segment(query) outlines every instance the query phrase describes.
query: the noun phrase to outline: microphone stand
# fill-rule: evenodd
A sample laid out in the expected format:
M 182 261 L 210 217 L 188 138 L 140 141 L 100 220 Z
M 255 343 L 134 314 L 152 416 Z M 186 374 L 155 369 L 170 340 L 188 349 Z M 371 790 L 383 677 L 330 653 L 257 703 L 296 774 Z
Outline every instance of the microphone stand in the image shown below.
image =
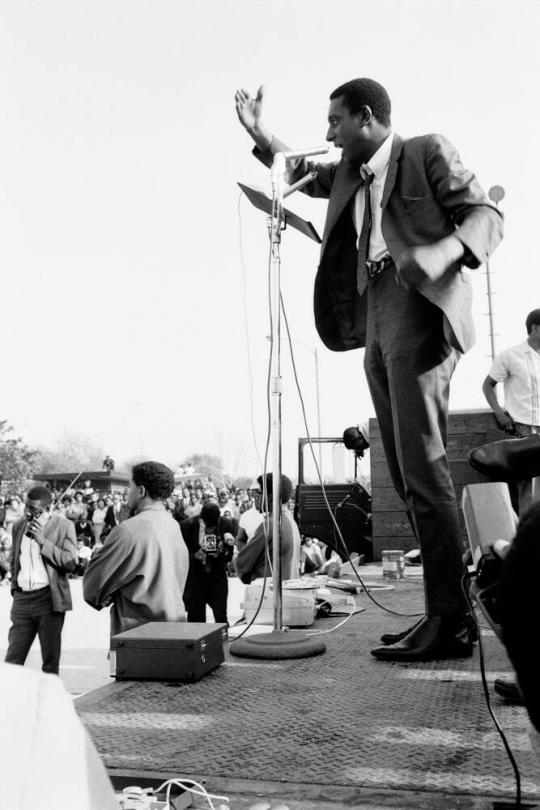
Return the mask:
M 283 388 L 281 374 L 281 308 L 280 304 L 281 282 L 281 234 L 283 222 L 283 192 L 286 164 L 283 152 L 278 152 L 275 156 L 271 171 L 272 193 L 272 214 L 270 224 L 271 254 L 272 258 L 270 276 L 271 344 L 271 421 L 272 471 L 272 545 L 274 612 L 274 632 L 282 631 L 282 577 L 281 554 L 282 516 L 281 507 L 282 443 L 282 422 L 281 399 Z
M 269 218 L 269 231 L 271 247 L 270 293 L 271 345 L 271 404 L 272 488 L 272 542 L 274 618 L 273 632 L 239 638 L 231 644 L 230 651 L 237 656 L 271 659 L 285 659 L 309 657 L 325 652 L 326 646 L 318 637 L 297 631 L 290 632 L 283 629 L 282 574 L 281 556 L 282 532 L 281 480 L 282 470 L 282 422 L 281 399 L 283 388 L 281 373 L 281 233 L 285 226 L 283 204 L 287 154 L 280 151 L 275 154 L 271 172 L 272 196 L 271 214 Z M 312 172 L 290 187 L 289 193 L 300 188 L 314 178 Z

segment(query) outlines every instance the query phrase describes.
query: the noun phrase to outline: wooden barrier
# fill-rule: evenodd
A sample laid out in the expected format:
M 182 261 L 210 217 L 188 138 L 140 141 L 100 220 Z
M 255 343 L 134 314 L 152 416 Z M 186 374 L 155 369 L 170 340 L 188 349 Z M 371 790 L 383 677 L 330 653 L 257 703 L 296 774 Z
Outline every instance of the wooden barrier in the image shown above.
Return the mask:
M 382 549 L 400 549 L 407 551 L 418 547 L 411 528 L 402 502 L 394 490 L 384 455 L 378 423 L 376 419 L 370 419 L 369 425 L 372 501 L 373 550 L 374 560 L 380 560 Z M 467 453 L 473 448 L 489 442 L 501 440 L 507 436 L 497 427 L 493 413 L 488 410 L 462 410 L 449 413 L 447 453 L 459 505 L 464 484 L 487 482 L 489 479 L 474 470 L 467 462 Z M 465 525 L 460 511 L 463 539 L 466 539 Z

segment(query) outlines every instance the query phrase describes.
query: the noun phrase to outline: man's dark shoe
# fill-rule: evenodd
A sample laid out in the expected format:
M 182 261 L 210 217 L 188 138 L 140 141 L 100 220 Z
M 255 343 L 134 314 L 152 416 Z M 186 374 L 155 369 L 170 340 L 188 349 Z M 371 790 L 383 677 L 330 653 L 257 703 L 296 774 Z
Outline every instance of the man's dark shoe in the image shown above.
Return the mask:
M 509 701 L 518 705 L 524 705 L 524 701 L 517 683 L 513 680 L 500 678 L 502 679 L 495 679 L 494 684 L 494 689 L 497 694 Z
M 390 645 L 378 647 L 371 651 L 374 656 L 380 660 L 414 662 L 419 662 L 450 658 L 461 658 L 471 656 L 473 649 L 473 643 L 467 621 L 467 616 L 444 616 L 424 617 L 416 627 L 404 638 L 398 642 Z
M 414 624 L 403 631 L 396 633 L 385 633 L 381 635 L 380 640 L 382 644 L 387 645 L 395 644 L 403 639 L 408 635 L 423 621 L 425 617 L 423 617 Z M 462 617 L 465 624 L 469 631 L 470 640 L 473 642 L 478 642 L 478 634 L 475 623 L 470 615 L 466 615 Z
M 508 482 L 526 480 L 540 475 L 540 434 L 532 434 L 522 438 L 507 439 L 486 444 L 471 450 L 468 455 L 468 461 L 473 468 L 495 481 L 504 481 Z
M 381 635 L 380 640 L 382 644 L 387 645 L 393 644 L 399 642 L 412 632 L 418 625 L 422 621 L 424 617 L 413 624 L 403 631 L 395 633 L 385 633 Z

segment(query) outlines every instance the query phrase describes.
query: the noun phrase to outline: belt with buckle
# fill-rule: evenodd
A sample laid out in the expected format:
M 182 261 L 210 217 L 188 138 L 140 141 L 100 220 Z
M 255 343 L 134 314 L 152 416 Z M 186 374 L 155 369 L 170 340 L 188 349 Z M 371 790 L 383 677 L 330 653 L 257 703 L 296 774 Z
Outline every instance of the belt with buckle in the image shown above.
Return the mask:
M 382 259 L 377 261 L 367 261 L 366 264 L 367 275 L 368 279 L 372 279 L 383 272 L 390 266 L 394 264 L 393 259 L 389 256 L 387 256 Z

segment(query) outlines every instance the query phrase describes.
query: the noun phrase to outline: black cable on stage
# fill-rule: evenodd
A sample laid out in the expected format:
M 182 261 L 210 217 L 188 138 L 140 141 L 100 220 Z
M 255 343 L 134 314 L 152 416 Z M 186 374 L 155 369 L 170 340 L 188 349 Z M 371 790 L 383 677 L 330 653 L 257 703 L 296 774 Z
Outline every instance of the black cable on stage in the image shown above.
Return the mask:
M 474 622 L 478 637 L 479 657 L 481 678 L 486 705 L 491 718 L 503 743 L 504 747 L 513 770 L 516 786 L 516 808 L 522 807 L 521 800 L 521 778 L 519 769 L 509 743 L 500 724 L 495 715 L 492 707 L 487 680 L 485 668 L 485 659 L 481 631 L 481 627 L 478 621 L 466 582 L 472 578 L 471 573 L 465 573 L 461 580 L 461 586 L 472 617 Z
M 354 574 L 365 592 L 369 598 L 376 606 L 393 615 L 410 618 L 418 618 L 424 615 L 424 612 L 411 614 L 398 612 L 384 606 L 374 598 L 365 584 L 351 558 L 340 529 L 328 500 L 321 474 L 316 458 L 308 426 L 304 400 L 302 394 L 297 372 L 288 320 L 282 296 L 280 296 L 281 308 L 286 329 L 294 377 L 300 401 L 307 438 L 321 487 L 326 507 L 333 523 L 334 530 L 337 534 L 345 554 Z

